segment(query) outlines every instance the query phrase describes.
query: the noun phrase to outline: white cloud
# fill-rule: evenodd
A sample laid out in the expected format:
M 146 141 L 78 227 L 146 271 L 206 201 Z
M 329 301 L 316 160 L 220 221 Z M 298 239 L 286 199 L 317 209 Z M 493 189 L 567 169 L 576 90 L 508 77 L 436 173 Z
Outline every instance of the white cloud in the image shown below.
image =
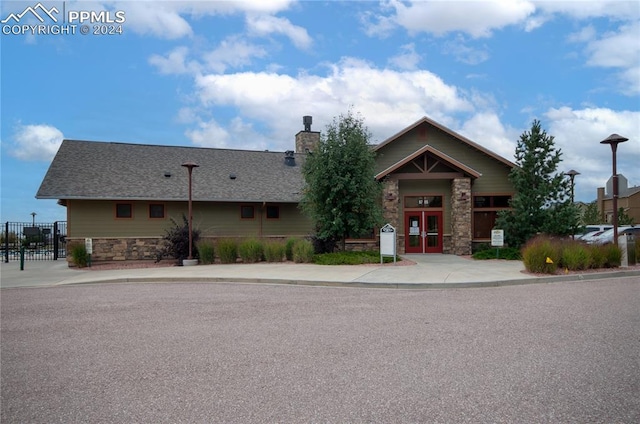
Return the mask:
M 400 48 L 402 52 L 395 56 L 389 58 L 388 62 L 392 65 L 400 69 L 405 70 L 416 70 L 421 59 L 421 57 L 415 50 L 415 43 L 410 43 L 401 46 Z
M 547 120 L 542 122 L 548 133 L 555 137 L 556 146 L 561 148 L 563 155 L 563 162 L 561 166 L 566 170 L 574 169 L 582 174 L 576 178 L 576 193 L 586 200 L 595 199 L 596 194 L 592 187 L 603 187 L 612 173 L 612 163 L 610 146 L 598 144 L 611 134 L 616 133 L 629 138 L 628 142 L 620 144 L 617 155 L 617 171 L 628 179 L 630 184 L 640 185 L 640 141 L 637 137 L 640 132 L 640 112 L 634 111 L 617 111 L 605 108 L 572 109 L 567 107 L 549 109 L 545 114 Z
M 188 48 L 184 46 L 180 46 L 175 48 L 165 56 L 154 54 L 148 60 L 150 64 L 156 66 L 161 73 L 166 74 L 180 74 L 198 72 L 200 67 L 195 61 L 189 61 L 187 64 L 187 56 L 189 52 Z
M 160 2 L 149 0 L 139 0 L 134 2 L 130 1 L 103 1 L 103 5 L 109 5 L 109 9 L 125 11 L 126 20 L 125 28 L 139 34 L 156 36 L 160 38 L 171 39 L 193 36 L 193 28 L 183 16 L 188 16 L 198 18 L 203 16 L 226 15 L 239 13 L 264 14 L 274 14 L 288 9 L 296 0 L 272 0 L 268 1 L 258 0 L 226 1 L 178 0 Z M 99 3 L 91 7 L 94 8 L 102 7 Z
M 204 54 L 203 59 L 208 69 L 218 73 L 223 73 L 229 68 L 239 68 L 251 64 L 253 58 L 261 58 L 267 55 L 266 50 L 260 46 L 251 44 L 237 36 L 231 36 L 221 42 L 219 46 L 214 50 Z
M 587 48 L 590 57 L 587 62 L 587 65 L 605 67 L 617 67 L 626 68 L 636 66 L 640 63 L 640 29 L 640 21 L 631 24 L 621 26 L 617 32 L 611 32 L 603 35 L 600 39 L 590 42 Z
M 179 12 L 171 7 L 173 3 L 167 2 L 154 2 L 153 4 L 146 2 L 128 2 L 115 5 L 125 12 L 126 21 L 124 27 L 127 31 L 131 30 L 137 33 L 145 35 L 152 35 L 160 38 L 175 39 L 187 36 L 191 36 L 193 32 L 189 23 L 181 16 Z
M 329 65 L 329 72 L 323 76 L 303 74 L 293 76 L 263 72 L 250 72 L 222 75 L 215 74 L 196 76 L 195 83 L 198 97 L 204 107 L 222 107 L 229 106 L 242 110 L 244 116 L 265 123 L 272 131 L 273 142 L 279 148 L 290 148 L 292 143 L 291 122 L 298 122 L 303 115 L 314 115 L 314 127 L 322 129 L 335 116 L 348 110 L 351 106 L 366 117 L 376 117 L 374 121 L 366 123 L 379 142 L 400 129 L 399 123 L 406 124 L 426 115 L 448 126 L 453 121 L 451 117 L 457 113 L 467 113 L 473 110 L 473 104 L 454 87 L 446 84 L 437 76 L 427 71 L 399 71 L 388 69 L 379 69 L 363 61 L 346 58 L 337 64 Z
M 304 28 L 294 25 L 287 18 L 281 18 L 269 15 L 263 15 L 257 16 L 247 16 L 246 21 L 249 32 L 254 35 L 265 36 L 272 34 L 282 34 L 288 37 L 295 46 L 300 49 L 308 49 L 312 44 L 312 39 Z
M 468 34 L 475 38 L 490 36 L 494 30 L 498 30 L 507 26 L 521 23 L 529 16 L 535 12 L 535 7 L 530 1 L 518 0 L 457 1 L 428 1 L 412 0 L 407 3 L 396 0 L 392 0 L 385 4 L 393 9 L 393 13 L 389 15 L 380 14 L 376 17 L 377 23 L 369 25 L 367 29 L 369 34 L 388 33 L 390 27 L 394 24 L 402 27 L 413 34 L 422 32 L 440 35 L 452 32 L 460 32 Z
M 230 136 L 227 130 L 213 119 L 207 122 L 200 122 L 196 129 L 186 131 L 185 134 L 192 142 L 194 144 L 201 147 L 209 147 L 226 148 L 230 139 Z
M 224 127 L 219 124 L 215 119 L 199 123 L 197 129 L 186 131 L 185 135 L 197 146 L 204 147 L 257 150 L 265 150 L 268 144 L 265 136 L 256 132 L 251 123 L 244 122 L 242 118 L 237 117 L 232 119 L 230 123 Z M 239 140 L 242 144 L 238 145 Z
M 467 42 L 462 35 L 459 35 L 452 40 L 445 42 L 443 46 L 443 52 L 449 55 L 453 55 L 457 61 L 471 65 L 476 65 L 486 61 L 489 59 L 489 54 L 486 47 L 480 48 L 475 48 L 469 47 Z
M 516 130 L 504 127 L 497 114 L 491 111 L 484 111 L 476 114 L 470 119 L 465 122 L 458 132 L 476 143 L 513 162 L 518 135 Z
M 565 1 L 548 0 L 544 1 L 535 1 L 536 6 L 540 11 L 550 14 L 563 14 L 571 17 L 575 19 L 584 19 L 598 17 L 605 17 L 620 20 L 632 20 L 640 18 L 640 9 L 636 0 L 623 1 L 619 0 L 578 1 Z
M 52 126 L 43 124 L 41 125 L 20 125 L 17 129 L 14 138 L 13 145 L 10 152 L 12 156 L 22 160 L 33 161 L 50 161 L 54 157 L 60 146 L 64 137 L 63 133 L 58 129 Z
M 592 26 L 588 26 L 575 33 L 571 34 L 567 39 L 571 42 L 585 43 L 586 65 L 594 67 L 621 69 L 615 75 L 617 84 L 616 89 L 623 94 L 633 96 L 640 94 L 640 42 L 640 21 L 635 22 L 621 25 L 615 30 L 599 35 Z

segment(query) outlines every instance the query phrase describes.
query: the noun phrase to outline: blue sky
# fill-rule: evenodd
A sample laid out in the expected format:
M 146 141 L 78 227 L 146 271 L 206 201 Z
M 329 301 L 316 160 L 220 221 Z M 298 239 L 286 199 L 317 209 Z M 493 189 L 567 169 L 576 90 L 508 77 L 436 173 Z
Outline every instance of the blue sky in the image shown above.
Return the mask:
M 560 171 L 576 169 L 576 200 L 592 201 L 611 174 L 611 149 L 598 143 L 614 132 L 630 139 L 618 148 L 618 171 L 633 185 L 640 185 L 640 27 L 640 1 L 352 1 L 344 2 L 326 1 L 255 0 L 240 2 L 191 1 L 83 2 L 40 1 L 44 24 L 55 25 L 42 11 L 59 10 L 53 16 L 76 28 L 76 34 L 22 34 L 21 25 L 40 24 L 31 12 L 12 19 L 39 2 L 2 2 L 1 69 L 1 221 L 31 221 L 33 211 L 39 223 L 66 219 L 64 207 L 34 197 L 62 138 L 87 140 L 286 151 L 294 146 L 294 135 L 302 128 L 302 115 L 313 115 L 313 130 L 322 131 L 334 117 L 351 109 L 362 114 L 375 142 L 381 142 L 425 115 L 512 161 L 517 139 L 538 118 L 564 154 Z M 81 23 L 70 19 L 69 12 L 95 12 L 89 35 L 80 34 Z M 93 29 L 122 29 L 122 34 L 96 35 Z

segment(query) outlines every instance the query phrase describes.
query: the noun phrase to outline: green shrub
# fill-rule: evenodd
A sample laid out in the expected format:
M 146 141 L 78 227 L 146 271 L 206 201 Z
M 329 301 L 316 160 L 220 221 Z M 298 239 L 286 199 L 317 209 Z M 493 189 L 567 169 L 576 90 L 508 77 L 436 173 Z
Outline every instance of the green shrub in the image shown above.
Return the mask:
M 238 256 L 238 245 L 235 239 L 220 239 L 217 244 L 217 250 L 221 263 L 228 264 L 232 263 L 236 263 Z
M 292 261 L 293 259 L 293 246 L 297 240 L 297 239 L 294 238 L 290 238 L 286 240 L 285 247 L 285 252 L 286 260 L 288 261 Z
M 561 266 L 571 271 L 588 269 L 591 265 L 591 258 L 590 249 L 583 243 L 576 241 L 568 241 L 570 242 L 563 243 L 561 247 L 562 252 L 561 255 Z
M 488 249 L 480 249 L 475 252 L 472 257 L 479 260 L 492 259 L 518 260 L 522 259 L 519 249 L 514 248 L 510 247 L 495 249 L 497 248 L 493 247 Z
M 314 253 L 314 248 L 312 243 L 308 240 L 297 240 L 292 247 L 292 251 L 293 261 L 297 263 L 310 263 L 313 261 Z
M 324 265 L 355 265 L 373 263 L 380 263 L 380 254 L 376 251 L 361 251 L 357 252 L 353 251 L 342 251 L 330 253 L 318 254 L 314 256 L 313 261 L 315 264 Z M 393 262 L 393 258 L 387 256 L 382 259 L 386 263 Z
M 83 268 L 87 266 L 89 256 L 86 249 L 85 245 L 81 243 L 77 243 L 72 245 L 70 249 L 71 253 L 72 260 L 75 265 L 80 268 Z
M 238 247 L 238 253 L 243 262 L 248 263 L 255 263 L 261 261 L 264 253 L 264 248 L 262 242 L 258 240 L 254 239 L 248 239 L 241 242 Z
M 522 248 L 522 256 L 525 267 L 529 272 L 540 273 L 555 274 L 560 260 L 560 250 L 557 245 L 549 238 L 544 236 L 540 236 L 532 239 Z
M 264 244 L 264 257 L 267 262 L 282 262 L 285 257 L 285 243 L 276 241 L 272 241 Z
M 598 269 L 603 268 L 606 262 L 606 255 L 604 251 L 603 246 L 597 245 L 589 245 L 589 251 L 591 259 L 591 268 Z
M 604 265 L 607 268 L 615 268 L 621 266 L 622 253 L 621 249 L 617 246 L 613 244 L 607 244 L 602 247 L 603 251 L 606 259 Z
M 202 241 L 198 243 L 199 260 L 203 264 L 213 264 L 215 261 L 215 251 L 213 243 L 206 241 Z

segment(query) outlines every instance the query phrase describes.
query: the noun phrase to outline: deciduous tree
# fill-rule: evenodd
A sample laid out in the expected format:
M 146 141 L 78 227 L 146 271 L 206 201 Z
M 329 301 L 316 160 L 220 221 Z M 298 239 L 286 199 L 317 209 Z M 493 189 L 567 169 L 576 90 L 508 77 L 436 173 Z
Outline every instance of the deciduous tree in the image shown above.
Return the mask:
M 303 173 L 306 184 L 301 205 L 302 209 L 314 221 L 318 239 L 324 240 L 341 241 L 343 249 L 347 238 L 358 237 L 369 233 L 381 220 L 381 186 L 375 179 L 375 155 L 369 143 L 371 136 L 361 117 L 349 111 L 347 115 L 341 115 L 333 120 L 322 135 L 317 149 L 307 156 L 303 169 Z

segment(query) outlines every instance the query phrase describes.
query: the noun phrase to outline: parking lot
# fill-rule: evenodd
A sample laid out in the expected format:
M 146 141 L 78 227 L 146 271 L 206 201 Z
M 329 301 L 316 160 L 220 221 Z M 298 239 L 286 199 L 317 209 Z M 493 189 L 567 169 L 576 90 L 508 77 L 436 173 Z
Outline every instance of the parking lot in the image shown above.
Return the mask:
M 1 421 L 5 423 L 44 422 L 573 422 L 634 423 L 640 421 L 640 307 L 640 284 L 637 277 L 490 288 L 412 291 L 211 283 L 109 284 L 2 290 Z

